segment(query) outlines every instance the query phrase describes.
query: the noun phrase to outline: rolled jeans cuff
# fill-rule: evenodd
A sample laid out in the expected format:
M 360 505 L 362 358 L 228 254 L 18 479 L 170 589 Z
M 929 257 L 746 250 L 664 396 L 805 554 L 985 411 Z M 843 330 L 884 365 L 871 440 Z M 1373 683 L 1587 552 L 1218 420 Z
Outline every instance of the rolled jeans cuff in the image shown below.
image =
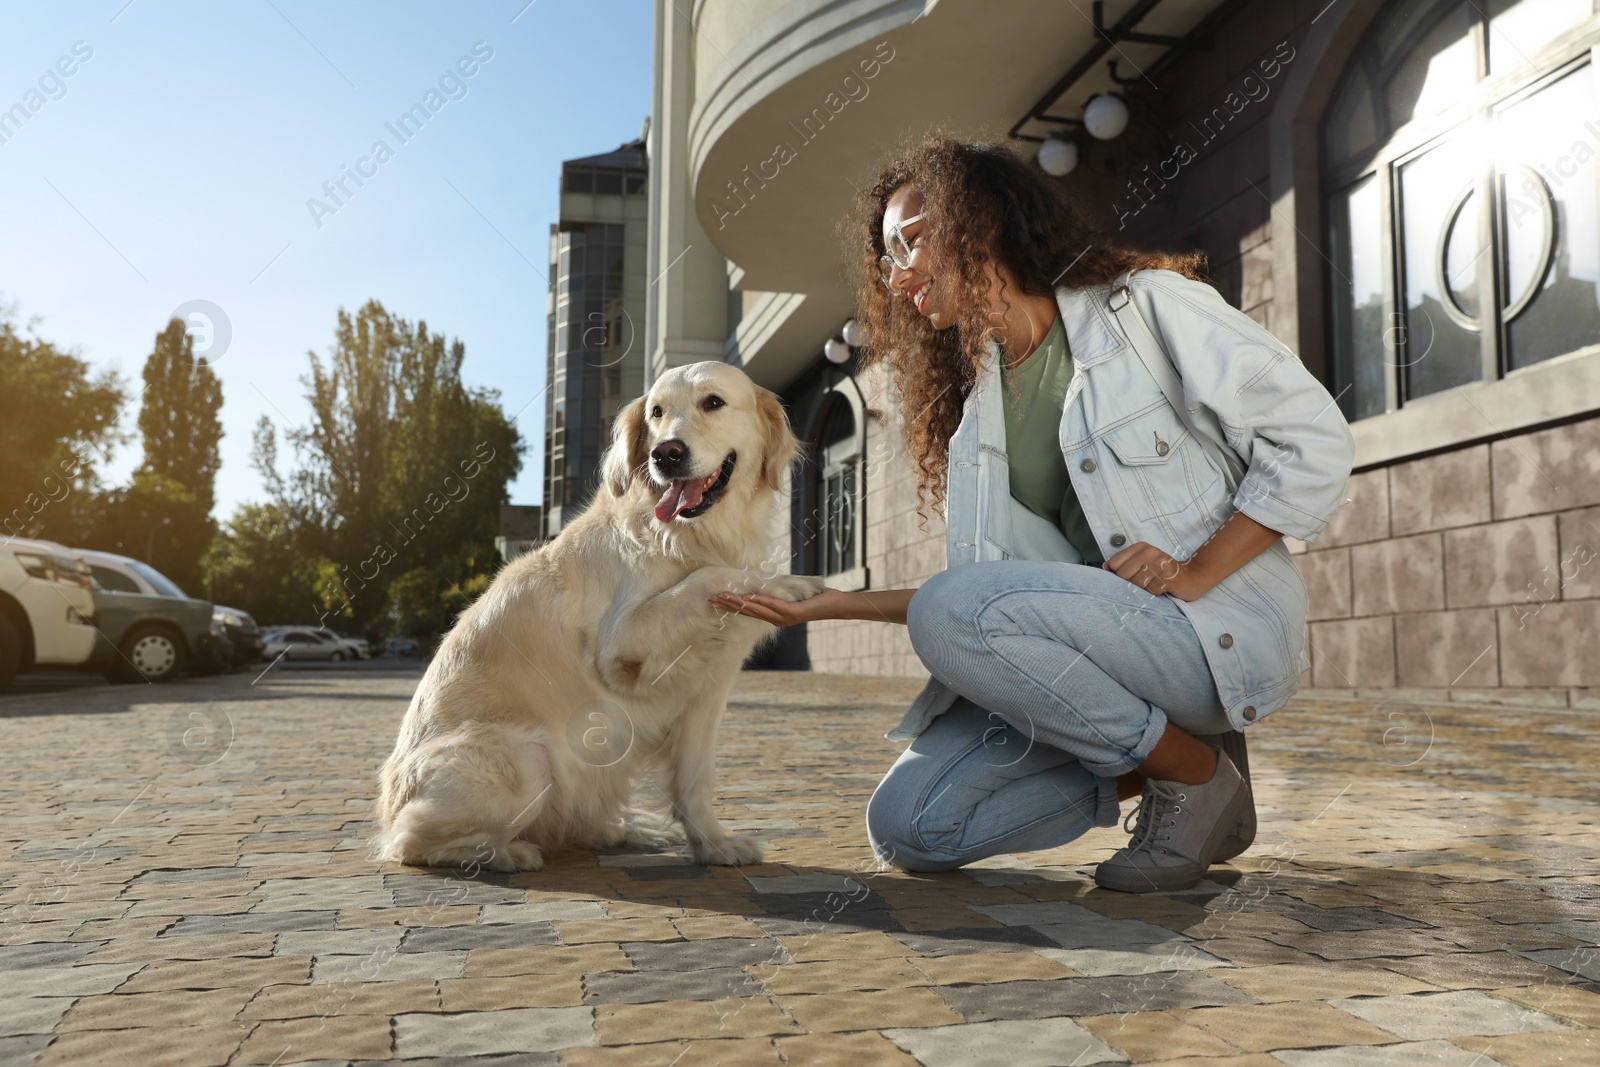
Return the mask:
M 1117 782 L 1116 778 L 1097 777 L 1098 793 L 1097 802 L 1094 818 L 1094 827 L 1113 827 L 1120 821 L 1120 802 L 1118 796 Z

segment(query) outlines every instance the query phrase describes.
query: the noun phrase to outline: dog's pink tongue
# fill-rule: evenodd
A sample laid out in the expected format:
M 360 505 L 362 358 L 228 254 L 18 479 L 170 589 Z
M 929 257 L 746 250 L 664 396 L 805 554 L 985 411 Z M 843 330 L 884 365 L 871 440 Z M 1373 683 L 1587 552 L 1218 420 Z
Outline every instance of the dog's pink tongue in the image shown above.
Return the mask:
M 659 500 L 655 508 L 655 514 L 658 520 L 664 523 L 671 522 L 681 511 L 698 505 L 702 500 L 704 485 L 703 480 L 674 480 Z

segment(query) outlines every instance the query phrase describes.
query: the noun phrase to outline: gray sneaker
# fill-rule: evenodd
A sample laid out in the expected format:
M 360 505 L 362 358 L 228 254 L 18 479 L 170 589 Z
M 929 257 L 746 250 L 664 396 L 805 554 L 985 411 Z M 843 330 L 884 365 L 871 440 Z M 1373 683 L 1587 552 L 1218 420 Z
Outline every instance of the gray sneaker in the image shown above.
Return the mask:
M 1222 849 L 1223 843 L 1236 828 L 1250 798 L 1247 785 L 1227 755 L 1219 750 L 1216 771 L 1209 782 L 1199 785 L 1148 779 L 1139 805 L 1123 824 L 1134 823 L 1130 844 L 1096 867 L 1095 882 L 1103 888 L 1127 892 L 1173 891 L 1189 888 L 1201 880 Z
M 1226 862 L 1243 853 L 1252 845 L 1256 835 L 1257 823 L 1245 736 L 1243 732 L 1231 730 L 1221 734 L 1204 736 L 1199 739 L 1224 752 L 1239 772 L 1245 783 L 1248 799 L 1244 812 L 1234 830 L 1226 839 L 1214 858 L 1213 863 Z

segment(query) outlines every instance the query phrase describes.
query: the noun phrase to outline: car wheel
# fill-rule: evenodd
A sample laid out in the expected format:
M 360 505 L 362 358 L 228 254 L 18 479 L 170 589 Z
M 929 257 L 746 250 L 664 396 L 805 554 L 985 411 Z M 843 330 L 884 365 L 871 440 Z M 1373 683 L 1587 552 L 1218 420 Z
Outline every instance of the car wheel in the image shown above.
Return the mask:
M 15 627 L 8 617 L 0 614 L 0 692 L 3 692 L 14 678 L 20 666 L 21 654 L 21 641 Z
M 187 658 L 186 650 L 180 638 L 164 627 L 147 624 L 133 627 L 125 636 L 120 646 L 122 660 L 117 669 L 134 681 L 169 682 L 181 674 Z
M 336 650 L 331 654 L 330 659 L 333 662 L 342 662 L 345 658 L 344 652 Z

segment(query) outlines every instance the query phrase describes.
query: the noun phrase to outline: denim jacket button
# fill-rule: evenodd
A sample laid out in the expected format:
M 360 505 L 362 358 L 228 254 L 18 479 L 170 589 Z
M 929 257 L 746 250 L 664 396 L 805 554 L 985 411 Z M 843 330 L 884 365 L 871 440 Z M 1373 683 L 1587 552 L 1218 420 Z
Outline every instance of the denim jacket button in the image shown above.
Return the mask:
M 1223 633 L 1219 638 L 1219 644 L 1224 648 L 1231 648 L 1234 643 L 1232 635 L 1228 633 Z
M 1111 546 L 1120 547 L 1126 543 L 1126 539 L 1125 535 L 1119 533 L 1113 535 L 1110 539 Z
M 1256 719 L 1257 713 L 1255 706 L 1248 706 L 1243 709 L 1243 718 L 1247 721 L 1253 721 Z
M 1091 473 L 1095 471 L 1097 466 L 1095 460 L 1091 458 L 1087 458 L 1081 464 L 1081 470 L 1087 473 Z

